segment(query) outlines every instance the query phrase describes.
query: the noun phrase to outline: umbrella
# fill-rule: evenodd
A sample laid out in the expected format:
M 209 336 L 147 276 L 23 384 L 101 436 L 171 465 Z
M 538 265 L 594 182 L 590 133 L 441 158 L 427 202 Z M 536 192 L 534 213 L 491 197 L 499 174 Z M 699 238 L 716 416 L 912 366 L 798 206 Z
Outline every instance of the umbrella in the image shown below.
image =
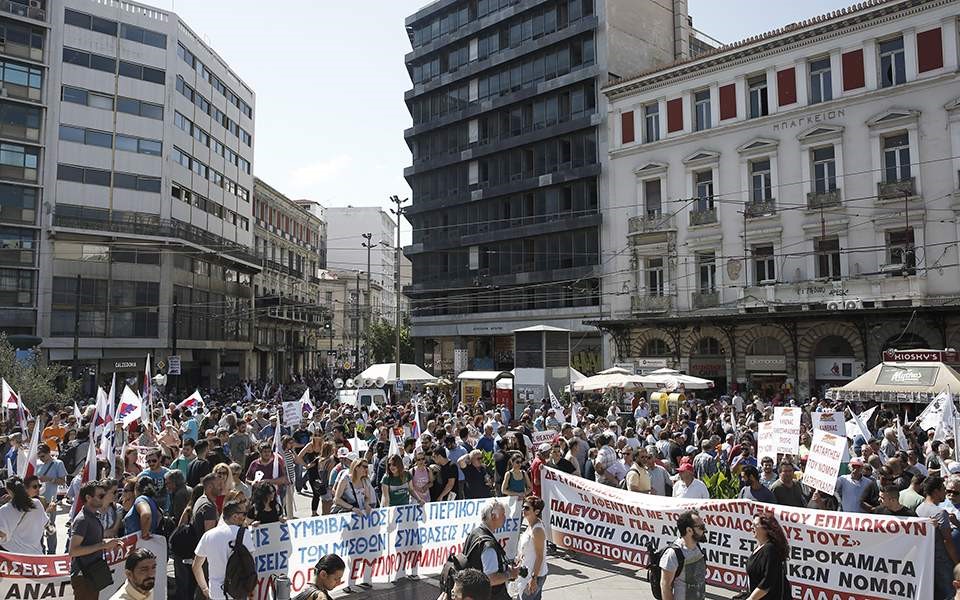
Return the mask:
M 370 366 L 360 374 L 360 378 L 375 380 L 381 378 L 387 383 L 392 383 L 396 381 L 396 367 L 395 363 L 383 363 Z M 417 365 L 409 364 L 400 364 L 400 380 L 409 382 L 412 381 L 433 381 L 437 378 L 428 373 Z
M 622 389 L 626 391 L 635 391 L 642 387 L 641 377 L 625 373 L 614 373 L 602 373 L 591 377 L 587 377 L 576 382 L 571 385 L 572 390 L 576 392 L 601 392 L 610 389 Z
M 650 374 L 643 376 L 639 378 L 642 385 L 654 388 L 665 388 L 671 391 L 676 389 L 682 386 L 687 389 L 712 389 L 714 386 L 713 382 L 709 380 L 688 375 L 681 374 L 677 371 L 668 369 L 660 369 Z

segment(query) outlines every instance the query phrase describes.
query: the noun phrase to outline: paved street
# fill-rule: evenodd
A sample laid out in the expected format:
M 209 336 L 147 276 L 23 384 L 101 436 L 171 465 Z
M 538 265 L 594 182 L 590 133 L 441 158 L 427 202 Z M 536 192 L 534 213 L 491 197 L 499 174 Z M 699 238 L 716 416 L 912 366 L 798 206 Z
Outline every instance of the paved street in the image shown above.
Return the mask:
M 546 584 L 544 599 L 553 600 L 653 600 L 643 572 L 624 565 L 606 563 L 597 558 L 560 552 L 549 556 L 550 571 Z M 371 589 L 356 587 L 352 593 L 336 592 L 333 597 L 354 598 L 362 597 L 366 600 L 433 600 L 440 593 L 436 577 L 419 580 L 403 580 L 390 584 L 377 584 Z M 303 518 L 310 515 L 310 498 L 298 494 L 295 501 L 296 513 Z M 57 516 L 58 536 L 58 547 L 62 548 L 65 538 L 66 510 L 62 508 Z M 724 590 L 708 589 L 708 598 L 730 598 L 732 594 Z M 172 578 L 172 566 L 168 572 Z

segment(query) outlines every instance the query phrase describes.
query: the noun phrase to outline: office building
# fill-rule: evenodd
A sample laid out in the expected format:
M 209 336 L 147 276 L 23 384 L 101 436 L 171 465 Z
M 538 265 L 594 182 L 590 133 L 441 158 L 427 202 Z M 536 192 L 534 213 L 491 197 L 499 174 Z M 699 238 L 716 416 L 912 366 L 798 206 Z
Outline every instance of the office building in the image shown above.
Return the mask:
M 0 174 L 4 258 L 0 318 L 0 330 L 39 336 L 44 359 L 78 365 L 84 372 L 129 377 L 141 371 L 148 353 L 153 356 L 155 371 L 162 371 L 169 356 L 176 353 L 181 359 L 183 385 L 226 383 L 251 372 L 253 277 L 261 268 L 254 252 L 251 207 L 255 95 L 239 76 L 175 14 L 127 1 L 66 0 L 61 2 L 11 0 L 0 4 L 0 24 L 4 28 L 1 110 L 4 114 Z
M 405 215 L 413 227 L 412 242 L 404 251 L 412 264 L 412 284 L 408 286 L 417 362 L 436 373 L 453 373 L 455 351 L 466 351 L 468 359 L 460 368 L 509 370 L 514 367 L 513 330 L 545 324 L 571 330 L 574 367 L 592 373 L 602 363 L 602 337 L 582 320 L 590 315 L 598 318 L 609 311 L 609 292 L 600 285 L 604 265 L 623 243 L 622 238 L 610 243 L 600 237 L 608 188 L 603 166 L 607 159 L 606 102 L 599 89 L 610 79 L 689 56 L 692 31 L 685 0 L 662 3 L 646 0 L 443 0 L 435 1 L 406 19 L 412 50 L 405 58 L 413 86 L 404 96 L 413 122 L 404 134 L 412 154 L 412 165 L 404 171 L 414 195 Z M 698 37 L 698 52 L 709 45 Z
M 606 267 L 605 288 L 615 290 L 613 312 L 593 322 L 610 335 L 612 360 L 642 369 L 670 366 L 715 380 L 720 391 L 736 387 L 808 397 L 850 380 L 880 361 L 884 349 L 959 347 L 960 325 L 955 306 L 960 294 L 957 212 L 960 208 L 960 94 L 957 23 L 960 1 L 889 1 L 868 3 L 787 26 L 611 85 L 604 90 L 609 102 L 611 204 L 618 209 L 604 220 L 604 237 L 627 248 Z

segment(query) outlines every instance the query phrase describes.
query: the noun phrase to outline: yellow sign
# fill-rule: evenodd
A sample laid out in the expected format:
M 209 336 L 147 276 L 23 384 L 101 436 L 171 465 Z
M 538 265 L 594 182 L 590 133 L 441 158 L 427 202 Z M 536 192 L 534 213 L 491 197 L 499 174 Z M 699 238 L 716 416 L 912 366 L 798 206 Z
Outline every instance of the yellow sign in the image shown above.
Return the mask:
M 481 381 L 475 380 L 463 380 L 461 383 L 461 388 L 462 392 L 461 397 L 464 402 L 471 404 L 473 404 L 480 400 L 482 393 L 482 385 Z

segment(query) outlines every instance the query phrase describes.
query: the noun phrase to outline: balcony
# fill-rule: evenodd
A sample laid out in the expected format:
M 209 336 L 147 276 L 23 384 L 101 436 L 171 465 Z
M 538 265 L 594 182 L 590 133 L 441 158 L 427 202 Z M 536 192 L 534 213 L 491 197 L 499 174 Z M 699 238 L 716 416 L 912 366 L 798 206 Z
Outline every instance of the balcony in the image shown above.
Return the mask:
M 694 208 L 689 214 L 690 227 L 699 226 L 718 223 L 717 210 L 714 206 L 714 208 L 704 209 Z
M 53 227 L 58 227 L 135 235 L 141 235 L 176 238 L 202 246 L 210 247 L 229 257 L 255 265 L 260 265 L 260 260 L 248 247 L 228 240 L 197 227 L 176 219 L 159 219 L 143 213 L 127 213 L 116 211 L 111 215 L 105 211 L 89 209 L 87 214 L 55 214 L 53 218 Z M 137 215 L 142 218 L 131 218 L 131 215 Z
M 628 234 L 631 235 L 637 234 L 659 232 L 676 229 L 675 219 L 673 214 L 664 215 L 659 211 L 652 211 L 643 216 L 633 217 L 628 218 Z
M 631 295 L 631 314 L 654 313 L 660 313 L 669 311 L 672 307 L 672 297 L 660 295 Z
M 878 200 L 905 199 L 916 195 L 915 186 L 915 178 L 909 178 L 896 181 L 882 182 L 878 182 Z
M 841 197 L 840 190 L 837 189 L 825 192 L 811 192 L 807 193 L 807 205 L 808 209 L 817 209 L 834 207 L 841 205 Z
M 719 306 L 719 291 L 712 291 L 710 292 L 694 292 L 692 296 L 692 305 L 695 310 L 702 309 L 711 308 Z
M 46 21 L 46 2 L 43 0 L 36 2 L 30 2 L 28 6 L 26 2 L 14 0 L 0 0 L 0 12 L 10 14 L 39 21 Z
M 752 201 L 746 204 L 745 209 L 746 218 L 756 218 L 769 215 L 772 215 L 776 213 L 776 208 L 775 199 L 771 198 L 766 200 L 756 201 Z

